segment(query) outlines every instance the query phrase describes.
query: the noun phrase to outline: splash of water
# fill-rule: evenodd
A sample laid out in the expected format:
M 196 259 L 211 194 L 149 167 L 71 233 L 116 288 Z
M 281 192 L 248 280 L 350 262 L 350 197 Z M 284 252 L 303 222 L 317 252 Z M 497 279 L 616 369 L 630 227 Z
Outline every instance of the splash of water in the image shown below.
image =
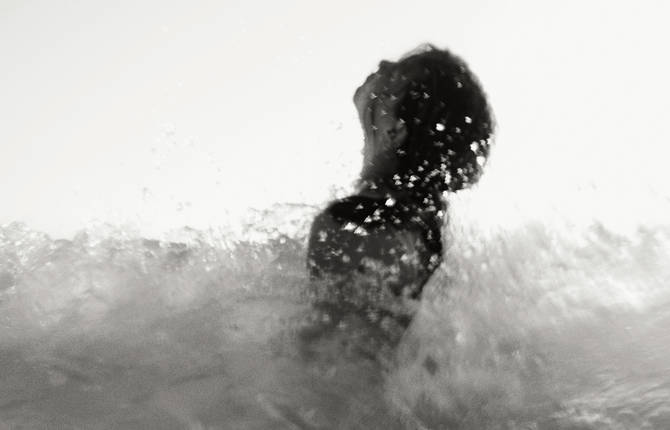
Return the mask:
M 457 209 L 445 234 L 449 243 L 442 268 L 427 286 L 419 312 L 385 371 L 366 361 L 338 358 L 337 345 L 328 360 L 309 367 L 295 359 L 293 334 L 310 310 L 305 298 L 304 239 L 314 208 L 285 205 L 253 216 L 238 232 L 184 229 L 171 233 L 169 240 L 149 240 L 128 229 L 99 226 L 77 234 L 72 240 L 55 240 L 15 223 L 0 228 L 0 359 L 3 369 L 0 387 L 0 422 L 5 425 L 117 428 L 355 428 L 518 428 L 559 429 L 666 428 L 670 419 L 670 346 L 669 279 L 670 229 L 662 226 L 639 227 L 624 233 L 599 223 L 524 222 L 517 226 L 483 229 L 458 217 Z

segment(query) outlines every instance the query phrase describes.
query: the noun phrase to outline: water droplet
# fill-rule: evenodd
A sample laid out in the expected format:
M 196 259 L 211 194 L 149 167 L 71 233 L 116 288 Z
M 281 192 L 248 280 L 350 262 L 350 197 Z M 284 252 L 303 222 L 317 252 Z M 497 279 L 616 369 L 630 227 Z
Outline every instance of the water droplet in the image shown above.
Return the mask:
M 354 230 L 354 234 L 358 235 L 359 236 L 368 236 L 368 233 L 366 229 L 361 226 L 359 226 Z
M 357 225 L 356 224 L 352 222 L 349 222 L 343 226 L 343 230 L 348 231 L 352 231 L 356 229 L 357 227 Z

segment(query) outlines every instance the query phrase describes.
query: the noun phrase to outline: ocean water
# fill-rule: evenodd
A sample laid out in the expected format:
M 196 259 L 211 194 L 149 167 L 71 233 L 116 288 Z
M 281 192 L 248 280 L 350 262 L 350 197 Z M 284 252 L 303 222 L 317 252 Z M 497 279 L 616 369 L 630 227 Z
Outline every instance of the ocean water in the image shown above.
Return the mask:
M 277 205 L 272 209 L 254 214 L 238 231 L 181 229 L 159 240 L 147 239 L 131 229 L 99 224 L 81 231 L 70 240 L 56 240 L 17 222 L 0 227 L 0 429 L 550 429 L 670 429 L 670 226 L 640 224 L 621 232 L 601 222 L 525 221 L 506 227 L 483 229 L 454 216 L 444 232 L 448 243 L 444 264 L 427 285 L 415 317 L 398 344 L 374 360 L 348 351 L 345 345 L 367 328 L 346 325 L 323 345 L 318 358 L 307 360 L 299 354 L 298 334 L 312 319 L 304 262 L 306 235 L 316 208 L 302 205 Z

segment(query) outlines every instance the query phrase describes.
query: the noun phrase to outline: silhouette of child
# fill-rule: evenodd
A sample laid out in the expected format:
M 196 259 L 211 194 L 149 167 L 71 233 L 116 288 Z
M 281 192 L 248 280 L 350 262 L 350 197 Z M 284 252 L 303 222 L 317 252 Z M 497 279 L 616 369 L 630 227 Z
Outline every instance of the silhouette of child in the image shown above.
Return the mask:
M 474 184 L 478 179 L 489 154 L 493 120 L 485 95 L 476 79 L 463 61 L 449 52 L 426 45 L 413 50 L 396 62 L 382 61 L 378 69 L 355 91 L 354 100 L 364 132 L 363 167 L 355 194 L 331 203 L 314 219 L 309 238 L 307 263 L 310 276 L 316 288 L 315 308 L 320 312 L 320 318 L 335 327 L 351 315 L 358 315 L 369 321 L 391 321 L 403 329 L 411 320 L 411 303 L 419 299 L 424 285 L 442 261 L 441 231 L 446 211 L 445 192 L 455 192 Z

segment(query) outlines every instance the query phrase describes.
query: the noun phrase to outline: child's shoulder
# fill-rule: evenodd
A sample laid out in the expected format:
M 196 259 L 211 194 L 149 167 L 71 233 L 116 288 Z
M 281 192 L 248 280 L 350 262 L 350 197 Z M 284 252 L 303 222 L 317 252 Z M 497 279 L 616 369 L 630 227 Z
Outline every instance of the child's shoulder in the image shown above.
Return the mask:
M 332 202 L 317 216 L 316 223 L 325 221 L 330 224 L 350 228 L 355 225 L 370 229 L 383 228 L 393 226 L 404 228 L 413 217 L 416 212 L 412 206 L 403 204 L 398 204 L 394 198 L 381 196 L 353 195 Z
M 376 211 L 379 211 L 383 206 L 383 202 L 381 199 L 362 195 L 352 195 L 332 202 L 320 213 L 339 221 L 354 222 L 363 222 Z

